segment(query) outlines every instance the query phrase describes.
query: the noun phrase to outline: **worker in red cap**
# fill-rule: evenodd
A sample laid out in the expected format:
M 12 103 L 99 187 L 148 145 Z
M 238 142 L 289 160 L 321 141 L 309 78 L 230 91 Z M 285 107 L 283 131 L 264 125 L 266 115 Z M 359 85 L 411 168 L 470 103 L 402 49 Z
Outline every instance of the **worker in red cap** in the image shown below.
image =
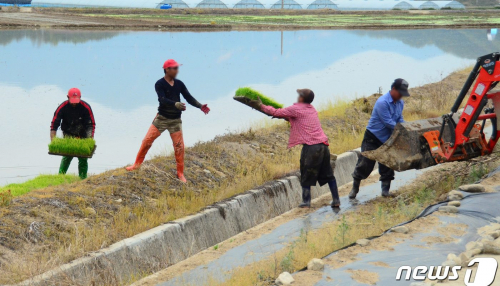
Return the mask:
M 134 164 L 126 168 L 129 172 L 139 168 L 143 162 L 148 151 L 156 138 L 157 138 L 167 129 L 173 142 L 175 157 L 177 165 L 177 176 L 180 181 L 187 182 L 184 173 L 184 143 L 183 139 L 181 115 L 186 109 L 186 105 L 181 102 L 180 94 L 191 105 L 199 109 L 207 115 L 210 110 L 206 104 L 201 104 L 191 95 L 183 82 L 176 79 L 180 65 L 174 59 L 169 59 L 163 64 L 164 76 L 156 82 L 155 87 L 159 102 L 158 113 L 154 119 L 142 143 Z
M 54 114 L 51 124 L 50 138 L 51 142 L 55 138 L 58 128 L 61 127 L 64 137 L 89 138 L 93 138 L 95 130 L 95 121 L 93 112 L 89 104 L 81 99 L 81 91 L 77 88 L 71 88 L 68 92 L 67 96 L 68 100 L 59 105 Z M 87 178 L 88 165 L 87 158 L 78 158 L 79 162 L 78 165 L 79 177 L 83 179 Z M 63 156 L 60 166 L 59 174 L 66 174 L 73 157 Z

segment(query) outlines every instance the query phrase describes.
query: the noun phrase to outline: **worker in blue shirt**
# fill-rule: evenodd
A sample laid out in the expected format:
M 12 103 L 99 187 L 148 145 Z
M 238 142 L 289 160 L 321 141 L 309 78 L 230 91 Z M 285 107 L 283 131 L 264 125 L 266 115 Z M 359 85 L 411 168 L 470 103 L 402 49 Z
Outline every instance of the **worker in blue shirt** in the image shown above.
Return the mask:
M 404 122 L 402 113 L 404 106 L 403 97 L 409 96 L 408 89 L 409 84 L 406 80 L 399 78 L 392 83 L 390 91 L 383 95 L 376 101 L 372 114 L 365 132 L 361 147 L 362 152 L 374 150 L 378 148 L 389 139 L 397 123 Z M 374 169 L 375 161 L 360 155 L 353 174 L 353 186 L 349 196 L 350 199 L 354 199 L 359 191 L 361 180 L 366 179 Z M 389 193 L 391 181 L 394 180 L 394 170 L 384 165 L 379 163 L 379 170 L 382 192 L 382 196 L 387 197 L 391 195 Z

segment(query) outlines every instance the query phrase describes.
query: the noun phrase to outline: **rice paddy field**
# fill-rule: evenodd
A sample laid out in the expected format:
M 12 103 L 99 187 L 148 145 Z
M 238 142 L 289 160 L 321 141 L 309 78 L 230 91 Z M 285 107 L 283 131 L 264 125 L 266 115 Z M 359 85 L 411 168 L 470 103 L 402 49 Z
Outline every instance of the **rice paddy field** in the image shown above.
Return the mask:
M 404 11 L 363 11 L 359 12 L 349 11 L 331 11 L 320 13 L 304 13 L 284 12 L 264 13 L 253 11 L 246 13 L 237 12 L 219 13 L 209 9 L 193 9 L 193 11 L 183 12 L 152 13 L 148 11 L 133 13 L 126 13 L 118 11 L 104 11 L 100 13 L 90 13 L 85 15 L 98 18 L 106 17 L 119 20 L 140 20 L 145 22 L 154 21 L 168 21 L 177 25 L 188 24 L 204 24 L 214 26 L 224 26 L 239 29 L 271 27 L 308 28 L 365 28 L 426 27 L 465 27 L 494 26 L 500 24 L 500 14 L 498 9 L 469 11 L 438 11 L 426 10 Z
M 464 10 L 417 10 L 401 11 L 397 10 L 381 11 L 356 11 L 316 10 L 238 9 L 172 9 L 168 10 L 150 9 L 70 8 L 35 8 L 32 12 L 21 17 L 11 17 L 4 13 L 0 13 L 0 28 L 17 28 L 37 26 L 49 28 L 105 29 L 115 29 L 168 30 L 172 29 L 207 30 L 256 30 L 269 29 L 273 30 L 290 29 L 353 29 L 357 28 L 366 29 L 389 28 L 463 28 L 470 27 L 495 28 L 500 22 L 500 15 L 498 7 L 489 6 Z

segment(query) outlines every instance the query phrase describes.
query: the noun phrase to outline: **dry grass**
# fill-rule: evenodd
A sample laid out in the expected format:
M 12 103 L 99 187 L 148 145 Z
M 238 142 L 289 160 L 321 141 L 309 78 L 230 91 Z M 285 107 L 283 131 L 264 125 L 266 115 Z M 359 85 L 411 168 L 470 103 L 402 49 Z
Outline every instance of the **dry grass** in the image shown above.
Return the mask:
M 285 271 L 292 273 L 304 268 L 311 259 L 325 257 L 333 252 L 353 243 L 358 239 L 381 235 L 385 230 L 414 218 L 427 206 L 443 199 L 446 193 L 459 185 L 474 182 L 488 173 L 489 167 L 480 162 L 472 164 L 464 162 L 450 164 L 446 167 L 425 175 L 417 182 L 400 190 L 397 197 L 389 200 L 382 198 L 375 199 L 345 214 L 336 221 L 326 223 L 321 228 L 308 232 L 302 232 L 299 238 L 283 249 L 274 254 L 272 258 L 251 264 L 233 271 L 231 276 L 225 281 L 221 282 L 211 278 L 205 285 L 237 285 L 241 286 L 274 285 L 275 278 L 281 273 Z M 495 154 L 495 160 L 490 161 L 491 166 L 496 167 L 499 157 Z
M 138 172 L 128 173 L 123 169 L 112 170 L 77 183 L 38 190 L 16 198 L 8 206 L 0 207 L 0 261 L 0 284 L 21 281 L 96 250 L 164 223 L 199 211 L 207 206 L 246 191 L 298 169 L 300 148 L 286 150 L 288 126 L 285 122 L 256 130 L 250 129 L 244 132 L 226 134 L 208 142 L 199 143 L 186 150 L 186 176 L 190 182 L 184 186 L 175 179 L 175 162 L 172 156 L 162 156 L 146 162 Z M 330 139 L 331 153 L 340 153 L 359 147 L 376 96 L 351 102 L 336 102 L 325 106 L 320 113 L 323 128 Z M 428 117 L 431 112 L 445 112 L 436 110 L 428 91 L 437 85 L 433 84 L 412 90 L 412 97 L 406 101 L 406 119 Z M 460 89 L 465 77 L 462 71 L 444 79 L 445 84 L 453 86 L 452 93 Z M 37 226 L 36 231 L 30 231 L 33 225 Z M 439 97 L 438 91 L 432 96 Z

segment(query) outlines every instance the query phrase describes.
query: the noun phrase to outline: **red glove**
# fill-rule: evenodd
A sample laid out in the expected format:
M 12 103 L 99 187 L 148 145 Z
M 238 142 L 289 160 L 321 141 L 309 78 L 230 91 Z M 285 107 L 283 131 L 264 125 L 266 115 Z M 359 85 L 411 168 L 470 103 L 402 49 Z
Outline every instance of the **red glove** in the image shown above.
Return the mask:
M 210 112 L 210 108 L 206 105 L 208 104 L 205 104 L 201 106 L 201 110 L 206 114 L 208 114 Z

